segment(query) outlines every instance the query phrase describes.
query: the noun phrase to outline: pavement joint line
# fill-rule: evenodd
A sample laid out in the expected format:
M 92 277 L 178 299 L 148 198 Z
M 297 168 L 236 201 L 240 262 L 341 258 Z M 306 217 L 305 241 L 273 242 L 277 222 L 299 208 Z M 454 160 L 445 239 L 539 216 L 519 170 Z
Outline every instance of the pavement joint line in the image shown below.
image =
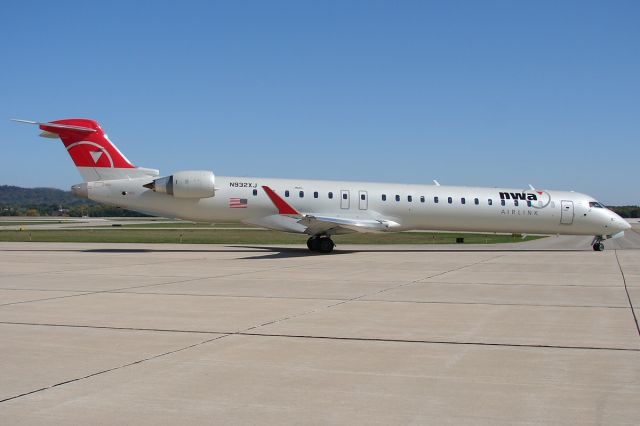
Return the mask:
M 547 304 L 514 303 L 500 303 L 478 302 L 464 302 L 442 301 L 432 300 L 434 301 L 421 301 L 399 300 L 362 299 L 354 300 L 356 302 L 372 302 L 395 303 L 420 304 L 434 304 L 457 305 L 475 305 L 498 306 L 512 306 L 535 307 L 542 307 L 575 308 L 580 309 L 584 308 L 605 309 L 627 309 L 626 306 L 589 305 L 569 305 Z
M 78 377 L 60 382 L 54 384 L 17 395 L 2 399 L 0 401 L 2 403 L 33 394 L 51 389 L 68 384 L 84 380 L 100 375 L 136 365 L 183 351 L 215 341 L 229 336 L 231 334 L 224 334 L 189 345 L 180 348 L 154 355 L 118 366 L 98 371 L 84 376 Z
M 499 283 L 477 282 L 461 282 L 427 281 L 419 281 L 418 284 L 430 284 L 453 285 L 459 285 L 488 286 L 492 285 L 499 286 L 521 286 L 544 287 L 570 287 L 593 288 L 619 288 L 614 285 L 592 285 L 570 284 L 556 284 L 534 283 L 529 283 L 525 284 L 521 283 Z
M 130 294 L 143 295 L 166 296 L 208 297 L 233 298 L 262 299 L 293 300 L 344 301 L 386 303 L 430 304 L 469 305 L 508 306 L 543 307 L 578 308 L 626 309 L 629 307 L 625 306 L 593 305 L 569 305 L 547 304 L 517 303 L 502 303 L 450 301 L 428 300 L 430 301 L 398 300 L 370 299 L 365 298 L 361 299 L 352 299 L 336 297 L 331 298 L 315 297 L 279 296 L 249 295 L 221 294 L 181 293 L 161 293 L 147 292 L 125 291 L 112 291 L 109 293 L 118 294 Z M 24 290 L 27 291 L 38 291 L 36 290 Z M 21 289 L 10 289 L 20 291 Z M 60 290 L 49 290 L 52 291 L 62 291 Z
M 101 330 L 132 331 L 171 333 L 204 334 L 213 334 L 221 338 L 231 336 L 268 337 L 346 341 L 356 341 L 398 343 L 409 343 L 455 345 L 460 345 L 510 347 L 519 347 L 537 349 L 560 349 L 583 350 L 622 351 L 629 352 L 640 352 L 640 348 L 627 348 L 596 346 L 581 346 L 559 345 L 504 343 L 452 341 L 442 340 L 407 339 L 360 337 L 348 337 L 313 335 L 305 335 L 274 333 L 267 333 L 249 332 L 253 327 L 240 331 L 231 332 L 193 330 L 163 329 L 124 327 L 100 326 L 65 324 L 10 322 L 0 321 L 0 324 L 9 325 L 20 325 L 46 327 L 75 328 L 81 328 Z M 187 347 L 193 347 L 216 339 L 208 340 Z M 172 352 L 177 352 L 185 349 L 180 349 Z
M 76 297 L 97 294 L 101 292 L 86 292 L 77 294 L 60 296 L 37 299 L 20 301 L 19 301 L 0 304 L 0 308 L 7 306 L 23 304 L 44 301 L 60 299 Z
M 168 260 L 162 261 L 142 263 L 137 263 L 122 265 L 103 266 L 97 267 L 89 267 L 80 269 L 76 268 L 72 269 L 67 269 L 51 271 L 43 271 L 27 273 L 10 274 L 6 276 L 10 277 L 20 277 L 38 275 L 44 275 L 68 272 L 75 272 L 90 271 L 103 270 L 126 267 L 130 267 L 145 266 L 162 264 L 173 263 L 180 262 L 178 263 L 200 260 L 207 259 L 205 258 L 200 258 L 196 259 Z
M 123 265 L 102 266 L 98 267 L 91 267 L 79 269 L 68 269 L 52 271 L 43 271 L 27 273 L 21 273 L 5 275 L 5 277 L 20 277 L 38 275 L 42 275 L 57 274 L 67 272 L 75 272 L 92 271 L 107 270 L 116 268 L 146 266 L 162 264 L 177 263 L 193 262 L 206 260 L 206 257 L 201 257 L 194 259 L 194 258 L 159 261 L 140 263 L 135 263 Z M 295 265 L 287 267 L 260 269 L 252 272 L 260 272 L 285 268 L 294 268 L 303 265 Z M 201 279 L 214 278 L 227 276 L 225 275 L 221 276 L 217 276 L 211 277 L 207 276 L 199 278 Z M 32 252 L 32 250 L 13 250 L 18 251 Z M 102 274 L 94 274 L 97 275 L 109 275 L 106 273 Z M 145 275 L 132 275 L 135 276 L 147 276 Z M 1 251 L 11 251 L 9 250 L 0 250 Z M 246 274 L 251 272 L 242 272 Z M 67 251 L 65 250 L 57 250 L 60 251 Z
M 527 287 L 566 287 L 595 288 L 608 288 L 613 289 L 618 287 L 614 285 L 592 285 L 570 284 L 556 284 L 534 283 L 498 283 L 476 282 L 471 283 L 467 282 L 424 281 L 417 281 L 416 284 L 435 284 L 448 286 L 453 285 L 484 286 L 511 286 L 518 287 L 522 286 Z M 28 287 L 24 288 L 0 287 L 0 290 L 20 290 L 43 291 L 83 292 L 85 290 L 75 289 L 45 289 Z M 192 277 L 193 280 L 202 280 L 228 277 L 227 274 L 222 276 L 214 276 Z M 154 275 L 153 278 L 186 278 L 178 276 L 170 276 Z M 148 277 L 148 275 L 119 275 L 119 277 Z M 162 285 L 182 282 L 179 279 L 178 281 L 165 283 L 159 283 L 156 285 Z M 351 282 L 348 280 L 342 280 L 346 283 Z M 378 283 L 376 280 L 368 283 Z M 253 271 L 256 272 L 262 272 L 265 270 Z M 91 274 L 94 275 L 103 275 L 101 274 Z M 295 282 L 303 281 L 302 279 Z M 424 278 L 419 279 L 423 280 Z
M 362 299 L 362 298 L 383 293 L 383 292 L 399 288 L 413 284 L 421 279 L 417 279 L 409 282 L 399 284 L 377 291 L 373 293 L 365 294 L 356 297 L 343 300 L 323 307 L 317 308 L 295 315 L 291 315 L 287 317 L 278 319 L 248 328 L 244 331 L 254 330 L 265 326 L 289 320 L 316 313 L 316 312 L 325 311 L 344 304 Z M 500 254 L 500 255 L 491 257 L 491 258 L 482 260 L 471 264 L 460 266 L 448 271 L 440 272 L 431 276 L 437 276 L 475 265 L 490 260 L 505 256 L 505 254 Z
M 324 336 L 260 333 L 238 332 L 232 334 L 234 335 L 264 337 L 273 337 L 328 340 L 347 341 L 384 342 L 393 343 L 408 343 L 431 344 L 454 345 L 488 346 L 491 347 L 517 347 L 537 349 L 539 348 L 548 349 L 594 350 L 616 351 L 635 352 L 640 352 L 639 348 L 600 347 L 596 346 L 580 346 L 558 345 L 503 343 L 479 342 L 473 342 L 438 340 L 421 340 L 382 338 L 350 337 Z
M 362 295 L 345 301 L 332 306 L 331 307 L 346 303 L 353 301 L 357 301 L 369 297 L 374 296 L 393 290 L 416 284 L 423 280 L 445 275 L 449 273 L 457 271 L 499 258 L 506 256 L 506 254 L 502 254 L 485 259 L 469 264 L 453 268 L 449 270 L 436 273 L 432 275 L 396 285 L 382 289 L 372 293 Z
M 126 290 L 174 284 L 180 284 L 207 279 L 222 278 L 253 273 L 295 268 L 300 265 L 292 265 L 294 266 L 270 268 L 254 271 L 247 271 L 217 276 L 192 278 L 165 283 L 146 284 L 146 285 L 126 287 L 114 289 L 96 291 L 92 292 L 86 292 L 78 294 L 53 297 L 22 301 L 13 302 L 2 304 L 0 304 L 0 308 L 6 306 L 51 300 L 66 298 L 79 297 L 83 296 L 108 293 L 121 294 L 128 294 L 122 290 Z
M 215 331 L 193 330 L 166 329 L 152 328 L 126 327 L 92 325 L 72 324 L 37 323 L 25 322 L 0 321 L 0 325 L 19 325 L 43 327 L 77 328 L 87 329 L 106 330 L 131 331 L 142 331 L 153 332 L 174 333 L 201 334 L 231 335 L 236 333 L 234 332 L 223 332 Z
M 633 318 L 635 325 L 637 331 L 640 338 L 640 327 L 633 304 L 628 288 L 626 281 L 625 275 L 618 256 L 618 250 L 615 250 L 615 254 L 617 263 L 621 273 L 624 285 L 624 287 L 627 297 Z
M 60 289 L 50 289 L 28 288 L 14 288 L 0 287 L 0 291 L 28 291 L 49 292 L 75 292 L 77 293 L 86 292 L 82 290 Z

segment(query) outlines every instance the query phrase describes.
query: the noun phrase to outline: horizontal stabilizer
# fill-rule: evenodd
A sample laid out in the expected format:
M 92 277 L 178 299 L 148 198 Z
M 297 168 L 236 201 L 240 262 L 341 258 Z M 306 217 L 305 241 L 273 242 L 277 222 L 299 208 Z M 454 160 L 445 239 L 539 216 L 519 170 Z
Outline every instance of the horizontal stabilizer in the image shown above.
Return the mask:
M 23 123 L 28 124 L 32 124 L 40 126 L 45 126 L 49 127 L 54 128 L 64 129 L 91 133 L 96 132 L 96 129 L 80 126 L 75 125 L 61 124 L 46 122 L 47 123 L 33 121 L 29 120 L 15 119 L 11 119 L 11 121 Z

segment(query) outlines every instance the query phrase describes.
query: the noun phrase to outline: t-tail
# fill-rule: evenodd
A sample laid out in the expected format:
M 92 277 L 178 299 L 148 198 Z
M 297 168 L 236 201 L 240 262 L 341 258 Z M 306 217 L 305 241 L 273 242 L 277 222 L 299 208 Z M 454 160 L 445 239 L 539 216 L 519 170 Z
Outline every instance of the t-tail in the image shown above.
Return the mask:
M 159 170 L 138 167 L 134 166 L 118 149 L 109 139 L 96 120 L 76 118 L 73 119 L 65 119 L 48 122 L 41 122 L 13 119 L 13 121 L 38 125 L 42 132 L 40 136 L 47 138 L 60 138 L 85 182 L 136 178 L 148 176 L 159 176 Z

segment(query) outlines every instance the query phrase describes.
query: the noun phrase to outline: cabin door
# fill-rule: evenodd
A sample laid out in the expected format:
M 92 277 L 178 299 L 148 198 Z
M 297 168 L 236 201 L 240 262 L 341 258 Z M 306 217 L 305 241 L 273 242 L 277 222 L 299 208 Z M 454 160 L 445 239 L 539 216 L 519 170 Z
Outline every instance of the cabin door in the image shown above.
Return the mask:
M 560 224 L 572 224 L 574 217 L 574 206 L 573 201 L 563 200 L 561 202 L 561 217 Z

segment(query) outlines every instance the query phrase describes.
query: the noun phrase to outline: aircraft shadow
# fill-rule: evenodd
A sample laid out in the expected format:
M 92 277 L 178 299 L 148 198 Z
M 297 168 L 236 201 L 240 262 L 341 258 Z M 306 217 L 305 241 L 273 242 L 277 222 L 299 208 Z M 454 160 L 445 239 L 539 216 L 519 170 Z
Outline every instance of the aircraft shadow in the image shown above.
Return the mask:
M 239 258 L 259 260 L 320 256 L 327 256 L 327 254 L 323 254 L 311 252 L 305 247 L 252 246 L 236 246 L 223 246 L 219 248 L 186 248 L 182 249 L 174 248 L 106 248 L 84 249 L 36 249 L 32 250 L 18 249 L 8 249 L 0 250 L 8 252 L 19 251 L 48 252 L 104 253 L 108 254 L 163 253 L 226 253 L 253 254 L 253 256 L 243 256 Z M 570 252 L 589 251 L 589 248 L 569 248 L 565 249 L 559 248 L 533 249 L 479 248 L 459 249 L 428 247 L 430 248 L 405 248 L 399 249 L 392 246 L 388 248 L 365 248 L 354 250 L 344 250 L 337 247 L 329 256 L 344 255 L 356 253 L 436 253 L 443 253 L 498 252 Z

